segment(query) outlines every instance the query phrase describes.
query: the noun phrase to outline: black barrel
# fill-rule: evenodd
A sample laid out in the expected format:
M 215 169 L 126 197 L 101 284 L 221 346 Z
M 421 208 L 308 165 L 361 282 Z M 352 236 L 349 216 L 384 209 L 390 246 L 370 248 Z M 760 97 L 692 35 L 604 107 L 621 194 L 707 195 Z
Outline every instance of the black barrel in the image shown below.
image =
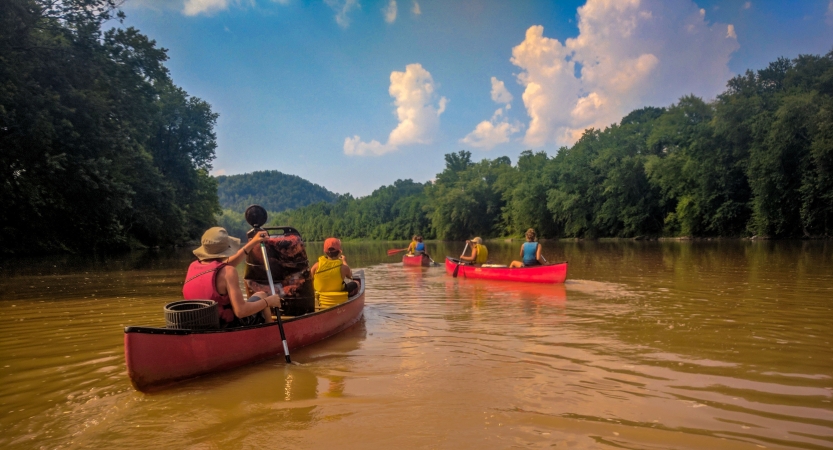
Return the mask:
M 167 328 L 198 330 L 219 328 L 219 315 L 217 302 L 210 300 L 184 300 L 167 304 L 164 308 L 166 323 Z

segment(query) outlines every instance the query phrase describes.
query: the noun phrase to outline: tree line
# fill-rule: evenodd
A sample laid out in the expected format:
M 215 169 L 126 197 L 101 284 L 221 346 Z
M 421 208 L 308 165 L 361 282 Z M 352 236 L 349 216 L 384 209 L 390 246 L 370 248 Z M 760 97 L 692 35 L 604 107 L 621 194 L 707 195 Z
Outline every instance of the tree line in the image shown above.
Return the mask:
M 5 0 L 0 3 L 0 191 L 2 251 L 8 253 L 36 251 L 90 251 L 120 247 L 166 245 L 197 237 L 214 222 L 218 212 L 217 183 L 209 174 L 217 145 L 213 128 L 218 117 L 207 102 L 191 96 L 174 84 L 165 65 L 167 51 L 134 28 L 102 30 L 103 24 L 124 18 L 115 0 Z
M 342 196 L 334 204 L 320 203 L 277 214 L 272 223 L 295 226 L 308 238 L 318 240 L 334 235 L 344 238 L 409 239 L 415 232 L 432 239 L 460 239 L 478 235 L 486 237 L 519 236 L 531 226 L 546 238 L 568 237 L 707 236 L 739 237 L 756 235 L 777 238 L 820 237 L 833 235 L 833 52 L 823 55 L 802 55 L 792 60 L 781 58 L 759 71 L 749 71 L 730 80 L 725 91 L 710 103 L 690 94 L 667 108 L 647 107 L 633 111 L 617 123 L 603 130 L 588 129 L 572 147 L 563 147 L 552 157 L 543 152 L 523 151 L 514 166 L 507 156 L 475 162 L 467 150 L 445 155 L 446 166 L 433 183 L 422 184 L 403 179 L 361 198 Z

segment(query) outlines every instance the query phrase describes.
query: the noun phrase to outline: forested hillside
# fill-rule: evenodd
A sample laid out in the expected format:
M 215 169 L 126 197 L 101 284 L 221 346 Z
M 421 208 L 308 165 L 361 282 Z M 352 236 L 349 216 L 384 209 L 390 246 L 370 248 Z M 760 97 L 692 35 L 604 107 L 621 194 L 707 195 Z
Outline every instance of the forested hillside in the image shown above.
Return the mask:
M 206 102 L 189 95 L 174 84 L 165 65 L 167 52 L 134 28 L 102 30 L 102 25 L 123 15 L 115 8 L 120 3 L 113 0 L 3 0 L 0 4 L 0 208 L 0 247 L 6 253 L 65 250 L 86 252 L 135 244 L 165 245 L 197 237 L 215 221 L 214 214 L 219 212 L 215 180 L 208 175 L 216 146 L 214 127 L 217 117 Z
M 758 72 L 749 71 L 730 80 L 724 93 L 711 103 L 690 95 L 666 108 L 649 107 L 634 111 L 606 130 L 589 129 L 571 148 L 562 148 L 554 155 L 524 151 L 514 166 L 507 156 L 475 162 L 468 151 L 445 155 L 446 167 L 433 183 L 422 185 L 406 180 L 378 190 L 364 198 L 341 197 L 335 205 L 313 205 L 279 214 L 274 222 L 296 226 L 313 240 L 333 235 L 345 238 L 407 239 L 415 231 L 429 238 L 458 239 L 479 235 L 486 237 L 519 236 L 529 227 L 535 227 L 542 237 L 725 236 L 820 237 L 833 235 L 833 51 L 825 56 L 803 55 L 792 60 L 780 59 Z
M 223 209 L 229 209 L 242 213 L 249 206 L 253 204 L 259 204 L 270 212 L 279 212 L 289 209 L 293 209 L 320 202 L 334 202 L 338 196 L 325 188 L 294 175 L 288 175 L 274 170 L 269 171 L 257 171 L 245 174 L 226 176 L 217 176 L 219 202 Z

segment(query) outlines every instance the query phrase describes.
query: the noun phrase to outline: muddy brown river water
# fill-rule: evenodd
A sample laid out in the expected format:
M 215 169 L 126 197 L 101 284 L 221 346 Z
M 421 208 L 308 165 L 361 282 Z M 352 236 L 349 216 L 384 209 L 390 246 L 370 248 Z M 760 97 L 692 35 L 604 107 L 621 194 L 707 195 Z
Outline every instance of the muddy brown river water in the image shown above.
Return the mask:
M 711 241 L 699 242 L 624 242 L 544 242 L 544 253 L 550 261 L 569 260 L 568 282 L 558 286 L 452 279 L 442 267 L 406 268 L 385 253 L 392 243 L 345 243 L 349 265 L 366 268 L 367 290 L 364 317 L 358 324 L 333 338 L 294 352 L 291 366 L 276 358 L 235 370 L 183 382 L 151 395 L 135 391 L 127 378 L 123 354 L 124 325 L 164 325 L 163 304 L 179 299 L 189 251 L 144 251 L 98 259 L 71 257 L 5 260 L 0 267 L 0 447 L 14 449 L 139 448 L 233 449 L 238 448 L 575 448 L 682 449 L 833 448 L 833 243 L 826 241 L 792 242 Z M 506 263 L 516 256 L 521 242 L 487 242 L 493 260 Z M 462 251 L 462 243 L 427 243 L 436 261 Z M 317 258 L 319 244 L 311 243 L 310 258 Z

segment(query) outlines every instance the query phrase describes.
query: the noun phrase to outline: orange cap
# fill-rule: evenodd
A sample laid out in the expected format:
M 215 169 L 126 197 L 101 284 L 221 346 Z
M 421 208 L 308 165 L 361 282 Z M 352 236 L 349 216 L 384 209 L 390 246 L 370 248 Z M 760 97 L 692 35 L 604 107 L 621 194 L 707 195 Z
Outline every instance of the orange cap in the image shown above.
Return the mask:
M 341 251 L 341 243 L 339 239 L 332 237 L 331 238 L 327 238 L 324 242 L 324 251 L 325 253 L 333 249 L 338 250 L 336 251 Z

